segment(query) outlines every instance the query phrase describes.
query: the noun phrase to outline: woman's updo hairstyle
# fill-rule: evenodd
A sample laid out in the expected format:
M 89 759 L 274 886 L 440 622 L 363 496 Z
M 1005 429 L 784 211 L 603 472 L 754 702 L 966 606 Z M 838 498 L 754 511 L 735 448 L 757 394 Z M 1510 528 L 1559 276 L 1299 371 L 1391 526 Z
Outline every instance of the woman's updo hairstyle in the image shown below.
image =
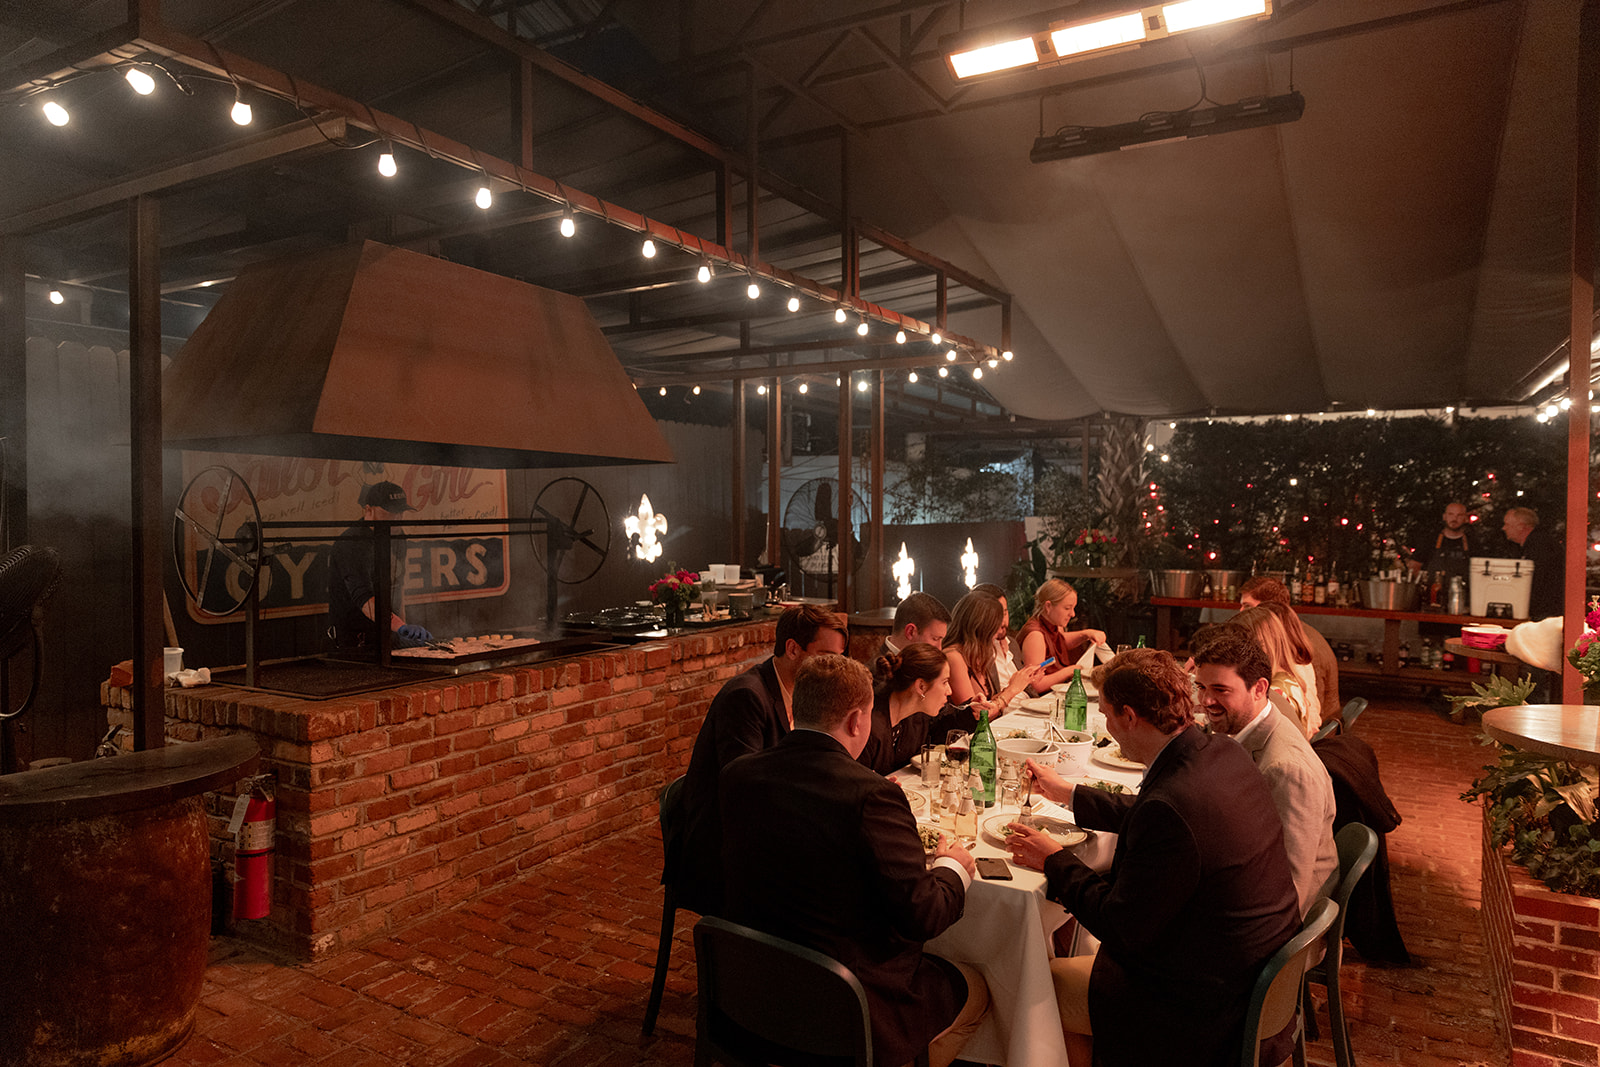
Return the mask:
M 947 660 L 944 653 L 933 646 L 922 643 L 907 645 L 897 653 L 890 652 L 878 657 L 874 665 L 874 671 L 879 688 L 891 693 L 907 691 L 917 680 L 933 682 L 947 669 Z

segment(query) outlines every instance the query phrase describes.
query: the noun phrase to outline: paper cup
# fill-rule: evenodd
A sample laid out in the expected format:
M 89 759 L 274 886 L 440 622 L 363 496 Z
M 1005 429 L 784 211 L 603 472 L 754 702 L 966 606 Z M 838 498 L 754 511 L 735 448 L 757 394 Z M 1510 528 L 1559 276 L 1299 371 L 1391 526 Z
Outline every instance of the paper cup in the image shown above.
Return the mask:
M 180 647 L 163 647 L 163 668 L 165 677 L 170 678 L 183 669 L 183 657 L 184 649 Z

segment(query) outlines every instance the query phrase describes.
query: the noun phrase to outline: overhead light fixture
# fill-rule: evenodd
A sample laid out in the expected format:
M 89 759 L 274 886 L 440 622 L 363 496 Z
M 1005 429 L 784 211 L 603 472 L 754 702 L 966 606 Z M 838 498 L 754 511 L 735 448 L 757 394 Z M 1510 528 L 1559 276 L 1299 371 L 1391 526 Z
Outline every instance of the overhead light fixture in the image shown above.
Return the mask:
M 48 299 L 51 304 L 56 305 L 62 305 L 64 302 L 64 295 L 58 288 L 51 288 L 48 293 Z
M 572 209 L 569 207 L 564 210 L 559 229 L 560 234 L 565 238 L 571 238 L 575 233 L 575 219 Z
M 957 353 L 953 347 L 945 352 L 945 357 L 947 361 L 952 362 L 957 359 Z
M 645 258 L 653 258 L 656 254 L 656 246 L 652 239 L 647 238 L 643 243 L 641 250 L 642 254 Z
M 392 145 L 386 142 L 384 151 L 379 157 L 377 169 L 381 176 L 391 178 L 397 175 L 397 166 L 393 152 Z
M 787 310 L 792 313 L 798 312 L 801 305 L 800 299 L 796 296 L 791 296 L 787 302 Z
M 861 336 L 866 337 L 869 331 L 869 326 L 864 317 L 863 317 L 856 327 L 856 332 Z
M 758 299 L 761 293 L 760 285 L 752 278 L 747 286 L 747 296 L 750 300 L 754 300 Z
M 846 320 L 846 310 L 842 307 L 838 307 L 835 312 L 834 317 L 836 323 L 843 324 Z
M 948 378 L 949 374 L 949 368 L 942 366 L 938 368 L 938 374 L 940 378 Z
M 659 395 L 663 397 L 667 396 L 667 388 L 663 386 L 659 388 Z
M 692 389 L 693 395 L 700 395 L 701 391 L 701 387 L 699 385 L 695 385 Z
M 906 344 L 906 335 L 904 330 L 897 330 L 894 339 L 896 344 Z
M 980 366 L 974 366 L 972 370 L 972 376 L 974 380 L 981 380 L 983 376 L 983 368 Z
M 1136 47 L 1179 33 L 1246 19 L 1265 19 L 1272 15 L 1272 0 L 1175 0 L 1074 21 L 1056 20 L 1042 26 L 1020 19 L 942 38 L 940 45 L 953 78 L 960 83 L 1020 69 L 1047 69 L 1064 63 Z
M 709 261 L 702 261 L 696 273 L 697 280 L 702 284 L 708 283 L 714 275 L 713 268 Z
M 909 372 L 907 379 L 908 383 L 915 384 L 918 380 L 918 373 L 914 370 Z
M 930 340 L 932 344 L 936 346 L 940 345 L 943 341 L 942 334 L 937 330 L 932 333 Z
M 987 365 L 991 370 L 999 368 L 999 360 L 991 358 L 987 361 Z
M 1007 362 L 1014 360 L 1014 353 L 1010 350 L 1004 350 L 1001 354 L 1001 359 Z
M 808 383 L 804 382 L 801 382 L 798 387 L 798 392 L 802 394 L 808 393 Z
M 42 111 L 48 122 L 57 127 L 64 127 L 70 122 L 70 115 L 66 108 L 55 100 L 45 101 L 42 107 Z
M 153 94 L 155 87 L 155 81 L 148 72 L 135 65 L 127 68 L 123 73 L 126 80 L 136 93 L 142 96 L 147 96 Z
M 484 183 L 477 188 L 474 200 L 477 207 L 486 210 L 491 207 L 493 199 L 487 178 Z
M 857 383 L 857 391 L 863 393 L 869 392 L 869 384 L 865 379 Z
M 1304 115 L 1305 101 L 1301 93 L 1294 91 L 1280 96 L 1250 98 L 1234 103 L 1177 112 L 1152 112 L 1135 121 L 1108 126 L 1071 126 L 1035 140 L 1029 159 L 1035 164 L 1200 137 L 1296 121 Z
M 764 397 L 767 393 L 767 388 L 765 384 L 759 384 L 757 390 L 757 394 Z
M 236 84 L 236 98 L 229 115 L 235 124 L 242 126 L 250 125 L 253 119 L 253 111 L 251 105 L 243 100 L 243 92 L 242 87 Z

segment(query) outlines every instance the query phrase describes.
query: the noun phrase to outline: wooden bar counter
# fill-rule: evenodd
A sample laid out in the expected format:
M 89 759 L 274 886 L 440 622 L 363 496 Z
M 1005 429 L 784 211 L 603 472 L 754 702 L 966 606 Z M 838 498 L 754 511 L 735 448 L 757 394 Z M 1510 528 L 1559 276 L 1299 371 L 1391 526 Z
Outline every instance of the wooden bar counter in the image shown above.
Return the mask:
M 421 916 L 438 913 L 550 857 L 636 824 L 656 821 L 656 796 L 663 784 L 683 771 L 710 700 L 727 679 L 771 654 L 775 621 L 728 625 L 564 660 L 423 679 L 391 690 L 319 701 L 215 685 L 166 691 L 167 734 L 180 740 L 240 733 L 257 739 L 262 751 L 261 771 L 275 775 L 278 820 L 269 918 L 239 924 L 240 935 L 304 956 L 320 955 Z M 110 722 L 130 722 L 129 693 L 106 686 L 102 691 Z M 232 800 L 219 797 L 214 816 Z

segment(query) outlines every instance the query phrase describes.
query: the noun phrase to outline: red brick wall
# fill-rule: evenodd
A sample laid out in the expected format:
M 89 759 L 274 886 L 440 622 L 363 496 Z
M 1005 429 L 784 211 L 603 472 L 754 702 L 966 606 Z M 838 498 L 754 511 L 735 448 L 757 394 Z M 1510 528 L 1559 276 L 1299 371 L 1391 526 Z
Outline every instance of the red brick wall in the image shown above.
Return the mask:
M 1600 1065 L 1600 900 L 1555 893 L 1528 875 L 1526 870 L 1509 862 L 1508 852 L 1490 848 L 1486 819 L 1482 871 L 1482 914 L 1493 973 L 1497 1015 L 1506 1022 L 1514 1067 L 1564 1067 L 1571 1064 Z
M 347 699 L 316 701 L 221 687 L 168 691 L 167 737 L 185 741 L 225 733 L 250 732 L 263 746 L 262 772 L 275 775 L 278 819 L 270 918 L 240 925 L 243 935 L 310 956 L 365 939 L 394 925 L 447 908 L 554 855 L 656 817 L 655 798 L 663 784 L 683 771 L 710 700 L 727 679 L 771 653 L 773 623 L 727 628 L 544 665 L 446 678 Z M 132 723 L 128 692 L 103 689 L 109 721 Z M 216 797 L 213 808 L 220 826 L 232 798 Z

